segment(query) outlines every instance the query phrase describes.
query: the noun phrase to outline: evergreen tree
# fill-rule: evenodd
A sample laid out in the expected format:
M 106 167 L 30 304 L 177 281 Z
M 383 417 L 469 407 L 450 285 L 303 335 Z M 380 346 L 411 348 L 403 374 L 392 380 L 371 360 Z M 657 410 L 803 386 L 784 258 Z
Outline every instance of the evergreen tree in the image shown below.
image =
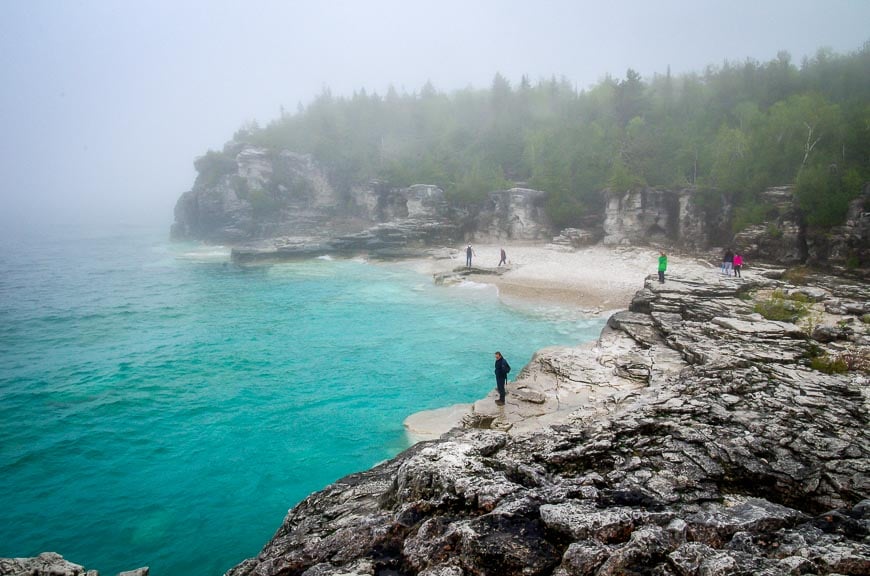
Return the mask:
M 490 191 L 523 183 L 549 192 L 548 211 L 557 225 L 577 225 L 588 212 L 601 209 L 601 189 L 626 190 L 640 186 L 667 187 L 696 186 L 708 191 L 697 196 L 712 207 L 725 197 L 737 205 L 738 227 L 764 216 L 765 208 L 758 203 L 759 194 L 766 186 L 796 184 L 799 200 L 809 222 L 823 227 L 836 224 L 870 175 L 870 42 L 857 52 L 841 55 L 825 49 L 795 67 L 786 51 L 765 64 L 752 60 L 707 67 L 702 74 L 654 75 L 649 83 L 631 68 L 620 81 L 608 76 L 589 89 L 578 92 L 567 79 L 552 77 L 533 84 L 525 74 L 514 89 L 506 77 L 497 72 L 487 90 L 469 88 L 445 95 L 429 81 L 416 94 L 400 93 L 391 85 L 383 98 L 362 89 L 348 98 L 335 97 L 327 87 L 313 101 L 263 127 L 248 125 L 239 130 L 234 138 L 276 151 L 285 149 L 314 155 L 341 192 L 375 177 L 395 187 L 424 182 L 441 186 L 457 201 L 475 204 Z M 222 153 L 210 152 L 196 163 L 202 182 L 222 177 L 233 160 Z

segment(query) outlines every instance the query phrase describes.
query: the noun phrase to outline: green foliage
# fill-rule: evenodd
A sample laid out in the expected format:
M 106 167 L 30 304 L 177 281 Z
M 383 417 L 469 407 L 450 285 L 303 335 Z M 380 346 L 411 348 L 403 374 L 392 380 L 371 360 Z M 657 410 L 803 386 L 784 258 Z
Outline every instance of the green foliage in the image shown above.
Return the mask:
M 578 225 L 587 211 L 587 208 L 575 197 L 557 192 L 549 195 L 547 201 L 546 209 L 554 225 L 558 228 L 573 227 Z
M 509 184 L 502 175 L 499 169 L 492 167 L 482 168 L 479 164 L 475 164 L 470 171 L 461 176 L 460 181 L 449 187 L 446 191 L 449 198 L 462 205 L 471 205 L 478 204 L 485 200 L 489 192 L 508 188 Z
M 767 227 L 767 235 L 773 239 L 777 239 L 782 238 L 784 233 L 781 228 L 774 223 L 770 223 Z
M 622 159 L 618 158 L 614 160 L 609 173 L 607 184 L 610 189 L 617 192 L 625 192 L 634 188 L 643 186 L 646 184 L 642 178 L 635 173 L 633 173 Z
M 870 371 L 870 352 L 858 346 L 850 346 L 850 347 L 835 354 L 830 354 L 822 352 L 813 357 L 810 364 L 812 368 L 828 374 L 839 374 L 858 371 L 866 373 Z
M 848 203 L 870 178 L 866 152 L 870 147 L 870 85 L 866 71 L 870 61 L 870 43 L 855 53 L 839 55 L 824 49 L 797 67 L 784 51 L 768 62 L 749 60 L 708 67 L 702 74 L 658 74 L 646 79 L 630 68 L 623 78 L 607 77 L 587 90 L 579 91 L 566 79 L 511 80 L 497 73 L 487 89 L 466 89 L 445 95 L 429 82 L 416 93 L 398 92 L 391 87 L 384 96 L 360 91 L 349 98 L 333 96 L 327 88 L 309 104 L 262 127 L 253 123 L 240 129 L 235 139 L 276 151 L 286 149 L 315 156 L 340 192 L 375 178 L 395 187 L 423 183 L 439 185 L 460 203 L 475 204 L 491 190 L 518 185 L 531 186 L 551 193 L 546 210 L 558 225 L 570 225 L 601 205 L 602 188 L 623 191 L 639 187 L 694 187 L 709 191 L 695 198 L 712 214 L 727 200 L 735 206 L 734 230 L 769 220 L 771 210 L 758 201 L 758 193 L 768 186 L 796 184 L 798 201 L 811 226 L 827 227 L 841 222 Z M 201 183 L 210 184 L 235 171 L 234 159 L 211 151 L 195 162 Z
M 799 292 L 795 293 L 783 296 L 781 296 L 789 300 L 803 304 L 807 304 L 811 302 L 810 298 L 804 294 Z
M 807 284 L 808 277 L 810 273 L 809 269 L 802 266 L 787 269 L 782 278 L 789 282 L 796 285 L 803 285 Z
M 841 177 L 835 168 L 818 164 L 804 169 L 798 177 L 796 188 L 796 195 L 799 205 L 804 212 L 808 224 L 818 227 L 827 228 L 844 222 L 850 201 L 857 196 L 859 189 L 858 180 L 850 175 L 857 171 L 850 171 L 846 178 Z
M 206 154 L 198 158 L 194 162 L 194 166 L 198 173 L 196 184 L 207 187 L 215 185 L 221 177 L 235 173 L 237 169 L 237 164 L 235 159 L 221 152 L 208 150 Z
M 732 231 L 737 232 L 745 229 L 750 226 L 762 223 L 778 217 L 778 212 L 776 208 L 753 200 L 747 200 L 744 204 L 740 205 L 735 208 L 734 215 L 732 222 Z M 782 231 L 777 228 L 775 224 L 768 225 L 768 232 L 772 237 L 777 238 L 782 237 Z
M 272 219 L 276 216 L 282 205 L 280 201 L 267 192 L 261 189 L 257 189 L 249 191 L 248 199 L 251 205 L 254 216 L 262 220 L 268 220 Z
M 816 330 L 822 325 L 823 317 L 823 313 L 813 308 L 809 305 L 807 305 L 807 313 L 802 320 L 803 331 L 808 337 L 812 338 Z
M 846 361 L 842 358 L 830 356 L 826 354 L 821 356 L 816 357 L 811 360 L 811 367 L 815 370 L 828 374 L 842 374 L 848 372 L 848 367 Z
M 756 302 L 754 310 L 768 320 L 780 321 L 794 323 L 806 316 L 809 312 L 809 305 L 796 295 L 787 298 L 782 292 L 777 290 L 773 292 L 769 298 Z
M 721 212 L 725 199 L 722 194 L 717 188 L 697 188 L 693 197 L 694 203 L 706 213 L 711 214 L 717 214 Z

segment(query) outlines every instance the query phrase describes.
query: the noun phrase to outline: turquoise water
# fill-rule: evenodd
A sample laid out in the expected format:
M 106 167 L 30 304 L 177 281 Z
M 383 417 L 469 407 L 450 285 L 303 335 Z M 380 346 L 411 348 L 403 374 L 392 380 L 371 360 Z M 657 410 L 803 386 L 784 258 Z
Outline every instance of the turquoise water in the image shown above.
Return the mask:
M 164 230 L 140 229 L 114 234 L 63 232 L 31 239 L 4 240 L 0 266 L 0 557 L 30 556 L 49 550 L 108 575 L 147 564 L 154 575 L 219 575 L 244 558 L 255 555 L 277 529 L 288 509 L 308 494 L 349 473 L 366 469 L 408 447 L 401 421 L 413 412 L 479 399 L 493 389 L 492 351 L 501 350 L 517 372 L 544 345 L 577 343 L 597 337 L 603 323 L 544 308 L 513 309 L 500 303 L 493 288 L 471 285 L 445 288 L 400 264 L 375 265 L 355 260 L 317 260 L 252 268 L 234 267 L 221 249 L 168 243 Z

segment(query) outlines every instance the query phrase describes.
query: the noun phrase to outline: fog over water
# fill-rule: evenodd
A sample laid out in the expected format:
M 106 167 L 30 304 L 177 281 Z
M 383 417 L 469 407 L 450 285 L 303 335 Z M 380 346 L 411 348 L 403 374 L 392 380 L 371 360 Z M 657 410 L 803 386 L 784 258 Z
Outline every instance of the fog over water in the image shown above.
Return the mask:
M 358 89 L 384 94 L 390 86 L 412 94 L 430 80 L 439 91 L 488 87 L 497 71 L 516 85 L 524 73 L 532 80 L 563 76 L 581 90 L 609 74 L 620 79 L 630 67 L 647 79 L 670 68 L 673 74 L 697 71 L 724 61 L 771 60 L 784 49 L 796 64 L 823 46 L 842 53 L 859 49 L 869 38 L 870 2 L 863 0 L 610 1 L 597 3 L 576 1 L 442 0 L 436 3 L 395 0 L 301 2 L 292 0 L 119 2 L 114 0 L 4 0 L 0 5 L 0 120 L 0 226 L 8 234 L 60 226 L 92 227 L 143 224 L 169 226 L 176 198 L 194 183 L 193 159 L 210 148 L 219 149 L 243 123 L 265 123 L 310 101 L 327 86 L 336 96 L 349 96 Z

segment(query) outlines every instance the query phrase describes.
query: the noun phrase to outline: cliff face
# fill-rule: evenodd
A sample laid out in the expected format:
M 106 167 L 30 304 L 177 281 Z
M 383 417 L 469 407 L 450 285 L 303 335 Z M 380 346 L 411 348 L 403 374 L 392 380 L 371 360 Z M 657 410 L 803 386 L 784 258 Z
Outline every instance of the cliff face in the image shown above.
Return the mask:
M 605 191 L 604 237 L 603 242 L 609 245 L 640 245 L 653 244 L 679 247 L 689 251 L 700 251 L 717 242 L 722 235 L 722 227 L 731 208 L 726 204 L 722 213 L 714 218 L 707 214 L 696 200 L 696 192 L 693 188 L 675 191 L 643 188 L 624 192 Z
M 484 240 L 548 240 L 553 237 L 551 227 L 543 208 L 544 192 L 519 188 L 491 192 L 483 205 L 472 210 L 449 204 L 443 190 L 431 185 L 416 185 L 406 188 L 392 188 L 376 182 L 356 187 L 343 194 L 337 192 L 325 174 L 310 157 L 285 151 L 278 153 L 231 142 L 224 151 L 198 160 L 199 175 L 192 189 L 181 196 L 176 206 L 172 235 L 174 239 L 198 239 L 236 244 L 277 238 L 276 253 L 304 243 L 306 254 L 315 245 L 324 250 L 398 249 L 428 242 L 451 243 L 467 239 Z M 261 245 L 255 248 L 260 254 L 266 249 Z
M 698 253 L 714 247 L 732 246 L 751 262 L 768 261 L 783 265 L 814 264 L 860 274 L 870 267 L 870 187 L 851 205 L 846 225 L 832 229 L 815 231 L 807 227 L 790 187 L 770 188 L 760 196 L 761 203 L 769 208 L 769 220 L 749 227 L 734 236 L 730 232 L 731 207 L 724 197 L 717 200 L 717 209 L 706 210 L 696 189 L 660 190 L 645 188 L 623 192 L 604 191 L 605 211 L 591 219 L 585 229 L 554 230 L 545 210 L 547 192 L 523 188 L 490 192 L 483 204 L 472 207 L 453 205 L 439 187 L 422 184 L 396 189 L 375 181 L 340 193 L 332 186 L 326 173 L 308 155 L 270 151 L 231 141 L 221 153 L 212 153 L 196 161 L 199 175 L 192 189 L 181 196 L 176 205 L 172 238 L 231 243 L 239 248 L 234 254 L 240 262 L 308 256 L 313 254 L 365 252 L 393 256 L 407 255 L 415 248 L 459 243 L 468 240 L 497 243 L 502 241 L 555 242 L 576 247 L 602 239 L 606 245 L 656 245 Z
M 785 265 L 805 264 L 834 269 L 840 272 L 866 276 L 870 260 L 870 184 L 861 196 L 850 203 L 845 224 L 829 229 L 819 230 L 808 227 L 796 204 L 793 189 L 789 187 L 770 188 L 761 195 L 761 200 L 772 209 L 768 221 L 749 227 L 734 236 L 733 245 L 744 254 L 755 260 L 776 262 Z
M 850 350 L 868 360 L 868 326 L 855 318 L 870 311 L 866 286 L 797 287 L 760 277 L 742 282 L 727 280 L 715 284 L 690 278 L 671 278 L 665 285 L 649 279 L 628 310 L 613 316 L 597 347 L 542 350 L 509 387 L 508 405 L 503 412 L 467 418 L 466 429 L 456 429 L 436 441 L 421 443 L 374 469 L 344 478 L 296 505 L 262 553 L 231 569 L 226 575 L 372 576 L 390 574 L 434 576 L 503 575 L 600 575 L 870 574 L 870 393 L 866 373 L 825 374 L 807 367 L 809 356 Z M 840 335 L 812 340 L 795 324 L 765 320 L 753 311 L 752 301 L 775 289 L 803 293 L 842 318 Z M 549 403 L 563 406 L 552 427 L 513 434 L 519 414 Z M 581 407 L 570 403 L 583 389 L 595 391 Z
M 730 230 L 731 207 L 725 199 L 721 200 L 722 207 L 714 212 L 705 212 L 693 189 L 674 191 L 643 188 L 622 193 L 605 191 L 604 235 L 603 243 L 610 245 L 658 245 L 669 246 L 696 253 L 705 251 L 713 246 L 731 246 L 753 262 L 769 262 L 789 266 L 805 264 L 835 269 L 839 272 L 865 273 L 870 263 L 870 185 L 866 188 L 864 194 L 850 203 L 845 225 L 819 231 L 809 227 L 796 202 L 793 187 L 771 187 L 759 195 L 759 202 L 768 208 L 768 217 L 764 222 L 749 226 L 732 237 Z
M 796 208 L 791 186 L 767 189 L 761 196 L 761 201 L 770 207 L 772 215 L 769 220 L 757 225 L 750 226 L 736 235 L 733 242 L 735 248 L 750 259 L 777 262 L 782 265 L 792 266 L 803 263 L 807 259 L 806 233 L 801 223 L 801 218 Z
M 201 239 L 210 241 L 235 243 L 255 238 L 279 235 L 283 233 L 311 233 L 336 217 L 340 198 L 321 169 L 307 156 L 284 151 L 277 153 L 249 146 L 231 144 L 220 154 L 198 160 L 200 173 L 192 189 L 180 196 L 175 209 L 175 220 L 171 232 L 173 239 Z
M 477 216 L 474 225 L 474 236 L 476 240 L 495 242 L 502 240 L 537 241 L 553 239 L 553 228 L 544 208 L 547 194 L 542 191 L 523 188 L 514 188 L 509 190 L 492 192 L 488 195 L 488 200 Z

